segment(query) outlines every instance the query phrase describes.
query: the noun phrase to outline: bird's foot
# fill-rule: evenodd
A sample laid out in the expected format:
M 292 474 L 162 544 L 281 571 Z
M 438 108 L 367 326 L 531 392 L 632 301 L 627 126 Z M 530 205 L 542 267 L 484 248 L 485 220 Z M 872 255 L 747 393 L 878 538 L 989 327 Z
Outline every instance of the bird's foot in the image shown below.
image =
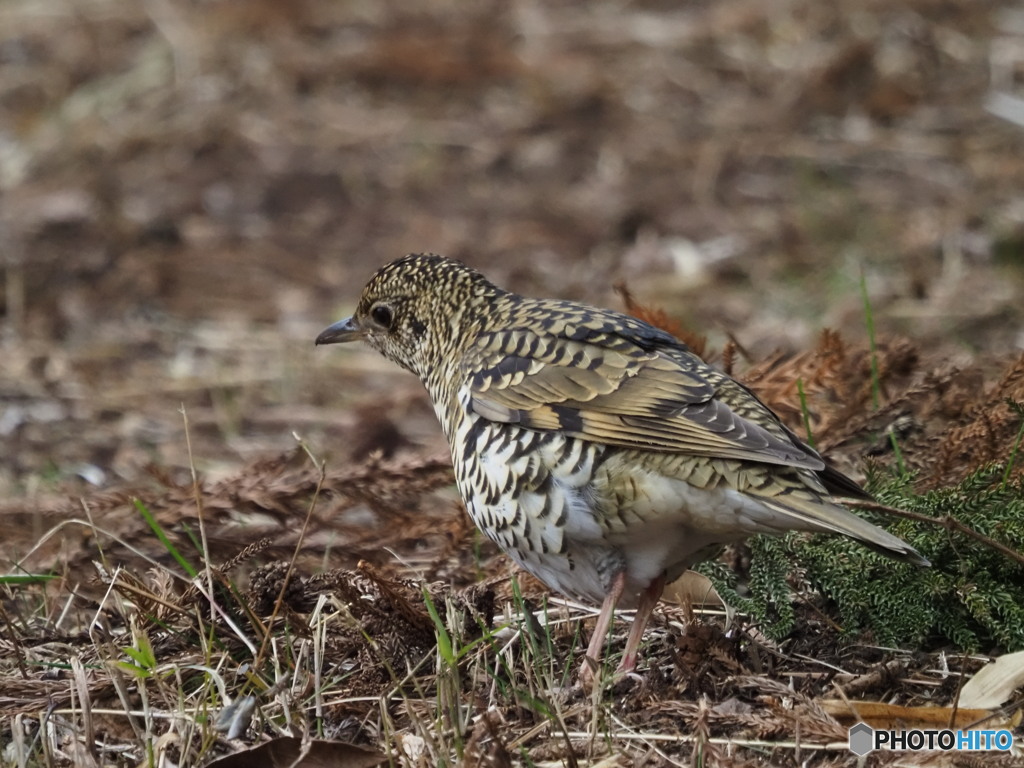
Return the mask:
M 623 657 L 615 672 L 615 676 L 621 676 L 635 671 L 638 659 L 638 655 L 635 653 L 626 653 Z
M 578 675 L 578 680 L 580 685 L 584 691 L 589 692 L 593 691 L 600 672 L 600 668 L 598 662 L 588 656 L 584 656 Z
M 620 663 L 610 675 L 603 675 L 600 663 L 588 656 L 584 657 L 580 669 L 578 679 L 581 686 L 587 692 L 594 691 L 595 683 L 618 682 L 629 676 L 637 676 L 636 667 L 638 658 L 635 654 L 630 657 L 624 657 Z

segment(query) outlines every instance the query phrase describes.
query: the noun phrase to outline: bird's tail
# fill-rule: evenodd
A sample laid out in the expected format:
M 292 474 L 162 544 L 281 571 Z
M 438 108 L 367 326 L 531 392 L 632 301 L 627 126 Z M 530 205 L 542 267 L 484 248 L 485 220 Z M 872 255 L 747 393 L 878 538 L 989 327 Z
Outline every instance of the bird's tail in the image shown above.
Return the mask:
M 787 517 L 795 523 L 789 528 L 840 534 L 850 537 L 887 556 L 923 567 L 930 567 L 930 562 L 905 541 L 858 516 L 849 510 L 824 498 L 816 500 L 789 497 L 784 503 L 780 498 L 761 498 L 761 502 Z

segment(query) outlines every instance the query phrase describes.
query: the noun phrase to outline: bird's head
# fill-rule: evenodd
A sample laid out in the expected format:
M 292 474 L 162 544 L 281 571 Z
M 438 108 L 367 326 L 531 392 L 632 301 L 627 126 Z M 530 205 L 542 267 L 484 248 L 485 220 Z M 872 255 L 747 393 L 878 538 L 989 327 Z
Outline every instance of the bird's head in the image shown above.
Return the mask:
M 364 340 L 383 355 L 426 380 L 446 359 L 450 359 L 468 342 L 485 315 L 491 299 L 503 292 L 491 284 L 479 273 L 460 262 L 431 254 L 412 254 L 387 264 L 373 275 L 362 291 L 355 314 L 324 329 L 315 340 L 317 345 Z

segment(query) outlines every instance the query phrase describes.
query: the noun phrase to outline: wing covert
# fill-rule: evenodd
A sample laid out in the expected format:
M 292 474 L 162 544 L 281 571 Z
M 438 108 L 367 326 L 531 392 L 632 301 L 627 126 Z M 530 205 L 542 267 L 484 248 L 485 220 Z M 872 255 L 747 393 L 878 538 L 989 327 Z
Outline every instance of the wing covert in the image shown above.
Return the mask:
M 683 346 L 641 345 L 623 336 L 599 332 L 588 339 L 575 325 L 572 336 L 539 332 L 520 327 L 481 335 L 463 357 L 462 372 L 469 385 L 473 410 L 486 419 L 541 430 L 561 430 L 572 436 L 616 446 L 764 462 L 821 470 L 825 465 L 815 453 L 794 441 L 768 408 L 755 401 L 765 417 L 756 421 L 738 415 L 721 396 L 726 376 L 707 365 Z

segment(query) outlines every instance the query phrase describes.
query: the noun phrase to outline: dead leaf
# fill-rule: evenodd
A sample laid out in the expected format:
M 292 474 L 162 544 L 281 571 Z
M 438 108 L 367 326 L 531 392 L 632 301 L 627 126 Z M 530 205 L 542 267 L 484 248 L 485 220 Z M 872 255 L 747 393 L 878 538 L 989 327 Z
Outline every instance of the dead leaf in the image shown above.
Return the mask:
M 387 759 L 383 754 L 344 742 L 323 740 L 304 740 L 293 737 L 281 737 L 260 745 L 216 760 L 208 765 L 218 768 L 368 768 L 379 765 Z
M 959 706 L 967 708 L 988 709 L 997 708 L 1010 699 L 1016 690 L 1024 685 L 1024 650 L 997 657 L 994 662 L 984 667 L 963 685 L 959 700 Z
M 935 707 L 931 706 L 913 707 L 886 704 L 881 702 L 830 700 L 820 701 L 822 710 L 830 715 L 844 725 L 849 725 L 862 720 L 877 729 L 887 729 L 896 730 L 912 727 L 966 727 L 976 722 L 985 720 L 985 727 L 1001 727 L 1012 721 L 1000 717 L 992 718 L 992 713 L 986 709 L 971 709 L 959 707 L 954 714 L 952 707 Z
M 662 597 L 666 601 L 682 605 L 724 606 L 723 601 L 708 578 L 699 572 L 688 570 L 665 588 Z

